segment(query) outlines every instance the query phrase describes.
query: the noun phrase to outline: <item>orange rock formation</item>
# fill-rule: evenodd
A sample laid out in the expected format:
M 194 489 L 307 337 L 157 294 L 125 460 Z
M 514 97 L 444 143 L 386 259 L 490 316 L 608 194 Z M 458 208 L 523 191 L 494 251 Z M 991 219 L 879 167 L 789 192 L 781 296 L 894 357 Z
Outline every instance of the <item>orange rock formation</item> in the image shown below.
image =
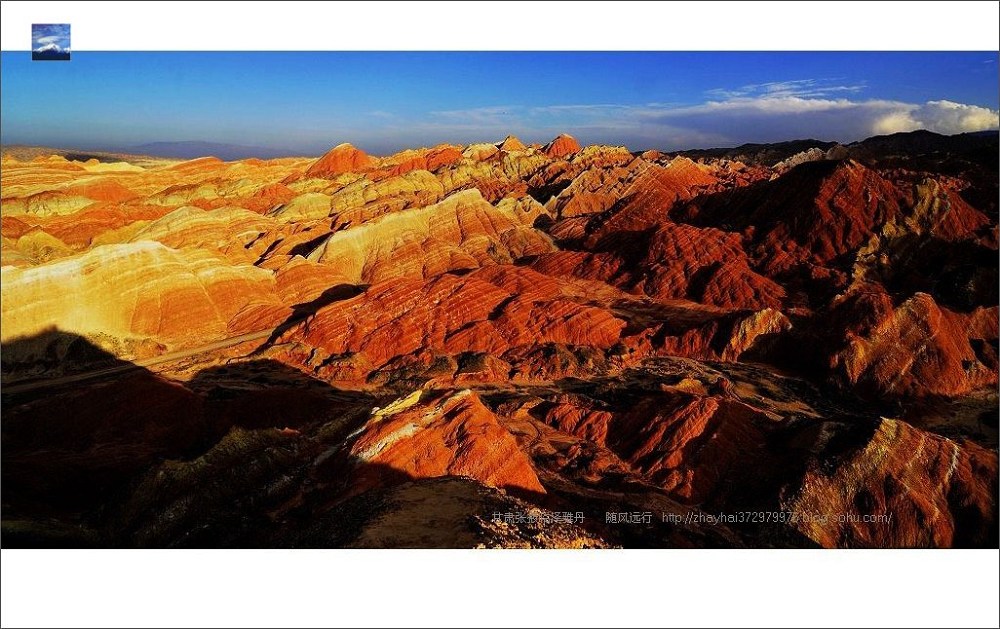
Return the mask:
M 413 544 L 508 546 L 662 546 L 989 547 L 997 544 L 998 239 L 994 140 L 980 134 L 946 139 L 932 153 L 903 134 L 869 144 L 748 148 L 670 153 L 580 145 L 568 134 L 530 147 L 511 135 L 498 143 L 432 146 L 377 158 L 344 143 L 315 158 L 114 161 L 4 155 L 2 177 L 3 464 L 5 544 L 23 545 L 366 546 Z M 676 525 L 663 515 L 713 511 L 885 516 L 880 519 L 799 519 L 761 525 Z M 621 525 L 607 514 L 653 513 L 652 522 Z M 432 523 L 433 534 L 403 533 L 414 523 Z

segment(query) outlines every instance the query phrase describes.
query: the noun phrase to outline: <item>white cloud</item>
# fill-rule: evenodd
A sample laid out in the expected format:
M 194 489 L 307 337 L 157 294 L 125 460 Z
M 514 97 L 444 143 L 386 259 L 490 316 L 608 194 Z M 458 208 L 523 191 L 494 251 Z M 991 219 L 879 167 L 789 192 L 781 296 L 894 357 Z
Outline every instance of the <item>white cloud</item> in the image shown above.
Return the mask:
M 913 117 L 926 128 L 939 133 L 950 134 L 978 131 L 997 128 L 1000 124 L 1000 116 L 997 111 L 973 105 L 968 105 L 945 100 L 930 101 L 913 112 Z
M 479 125 L 488 126 L 511 123 L 513 113 L 523 108 L 512 106 L 491 106 L 466 109 L 437 111 L 429 112 L 432 118 L 442 121 L 465 125 Z
M 864 86 L 840 84 L 831 80 L 806 79 L 749 85 L 734 89 L 709 91 L 707 101 L 693 105 L 670 103 L 623 104 L 609 103 L 574 103 L 539 106 L 501 105 L 433 112 L 418 118 L 385 119 L 379 133 L 401 141 L 408 137 L 457 142 L 497 140 L 512 132 L 528 142 L 545 142 L 561 132 L 571 133 L 584 143 L 624 144 L 633 149 L 653 148 L 672 149 L 736 145 L 748 142 L 768 142 L 812 138 L 846 143 L 872 136 L 923 129 L 943 134 L 950 134 L 998 128 L 1000 121 L 997 110 L 945 100 L 917 103 L 880 99 L 859 99 L 856 95 Z
M 913 112 L 917 107 L 905 106 L 876 118 L 872 124 L 872 133 L 875 135 L 886 135 L 901 132 L 907 132 L 925 128 L 924 125 L 913 117 Z
M 641 107 L 629 109 L 625 119 L 643 123 L 646 127 L 658 125 L 687 131 L 688 136 L 695 132 L 724 137 L 728 143 L 769 142 L 810 137 L 819 139 L 849 142 L 872 136 L 923 129 L 946 135 L 1000 128 L 1000 112 L 988 108 L 943 100 L 931 101 L 921 104 L 890 100 L 810 97 L 790 93 L 787 84 L 762 88 L 763 94 L 751 96 L 734 96 L 691 106 L 675 107 Z M 665 136 L 672 146 L 678 146 L 673 137 Z
M 63 37 L 57 35 L 48 36 L 38 37 L 36 40 L 37 43 L 41 45 L 45 45 L 53 43 L 58 43 Z
M 668 111 L 668 115 L 679 115 L 703 113 L 739 112 L 765 112 L 773 114 L 796 114 L 817 111 L 826 111 L 840 109 L 848 109 L 854 107 L 855 103 L 846 99 L 830 100 L 832 99 L 805 98 L 793 95 L 780 95 L 753 98 L 743 97 L 734 98 L 723 101 L 710 101 L 701 105 L 683 108 L 679 108 Z
M 810 98 L 825 97 L 840 93 L 854 93 L 862 90 L 866 87 L 862 84 L 854 85 L 840 85 L 829 79 L 803 79 L 797 80 L 779 81 L 745 85 L 736 89 L 718 88 L 710 90 L 706 93 L 710 98 L 727 99 L 748 98 L 764 96 L 777 98 L 782 97 L 799 97 Z

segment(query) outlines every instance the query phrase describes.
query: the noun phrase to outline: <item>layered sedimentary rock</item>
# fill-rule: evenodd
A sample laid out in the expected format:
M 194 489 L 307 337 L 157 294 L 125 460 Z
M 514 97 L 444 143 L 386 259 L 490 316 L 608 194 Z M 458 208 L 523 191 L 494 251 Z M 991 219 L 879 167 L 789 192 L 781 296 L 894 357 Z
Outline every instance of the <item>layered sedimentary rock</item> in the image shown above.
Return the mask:
M 234 265 L 206 251 L 196 249 L 174 250 L 156 242 L 145 241 L 131 244 L 98 247 L 86 253 L 35 268 L 3 268 L 3 340 L 36 334 L 50 328 L 87 335 L 92 334 L 120 337 L 151 337 L 169 345 L 224 338 L 228 335 L 230 321 L 243 309 L 254 303 L 263 303 L 280 312 L 283 306 L 273 297 L 274 278 L 270 272 L 247 265 Z
M 454 270 L 477 268 L 486 264 L 510 263 L 519 258 L 553 250 L 551 241 L 530 227 L 532 215 L 503 204 L 495 207 L 484 200 L 478 190 L 472 189 L 451 196 L 443 202 L 422 208 L 392 213 L 356 228 L 336 232 L 308 255 L 310 259 L 336 268 L 353 282 L 371 284 L 392 278 L 428 277 Z
M 3 266 L 27 266 L 41 264 L 72 254 L 72 249 L 63 241 L 39 228 L 32 228 L 14 237 L 4 236 L 4 259 Z M 11 230 L 17 233 L 21 230 Z
M 920 133 L 916 155 L 899 136 L 844 147 L 812 141 L 677 153 L 580 144 L 564 134 L 543 145 L 493 137 L 467 147 L 445 144 L 377 157 L 343 143 L 319 158 L 100 161 L 71 155 L 4 157 L 1 175 L 4 545 L 242 546 L 789 547 L 996 546 L 998 295 L 995 141 L 978 134 L 931 142 Z M 689 521 L 687 514 L 785 513 L 779 522 Z
M 285 333 L 278 342 L 303 345 L 292 353 L 310 367 L 335 379 L 363 379 L 373 371 L 394 363 L 430 368 L 438 355 L 487 354 L 500 357 L 514 350 L 525 352 L 539 345 L 552 344 L 609 348 L 617 342 L 625 323 L 606 310 L 580 304 L 572 297 L 562 295 L 551 287 L 535 285 L 538 290 L 520 292 L 517 278 L 525 272 L 519 271 L 503 277 L 478 272 L 461 277 L 445 274 L 428 281 L 420 279 L 392 280 L 373 285 L 362 296 L 332 304 L 320 310 L 311 318 Z
M 573 154 L 581 150 L 581 147 L 575 138 L 567 134 L 561 134 L 554 139 L 543 148 L 543 152 L 550 157 L 563 158 Z
M 829 263 L 839 256 L 854 251 L 885 223 L 900 217 L 899 195 L 892 185 L 876 172 L 854 161 L 823 161 L 803 164 L 771 182 L 765 182 L 726 194 L 705 197 L 684 210 L 679 216 L 700 225 L 725 224 L 740 230 L 752 228 L 751 240 L 756 255 L 768 262 L 768 268 L 778 272 L 799 262 L 819 264 Z
M 350 494 L 361 493 L 373 487 L 385 486 L 407 480 L 450 475 L 470 477 L 488 486 L 518 492 L 544 493 L 530 461 L 518 448 L 515 439 L 472 391 L 464 390 L 435 398 L 419 391 L 374 411 L 371 419 L 350 446 L 347 464 L 353 477 L 349 490 Z
M 257 258 L 250 249 L 252 243 L 273 226 L 260 214 L 239 208 L 222 208 L 208 211 L 187 205 L 142 227 L 128 240 L 132 242 L 155 241 L 174 249 L 193 248 L 218 252 L 234 260 L 251 264 Z
M 330 195 L 320 192 L 306 192 L 293 197 L 286 202 L 278 205 L 270 211 L 269 215 L 280 220 L 317 220 L 326 218 L 330 215 L 332 203 Z
M 413 170 L 419 170 L 434 171 L 449 166 L 463 158 L 462 147 L 450 145 L 443 145 L 429 149 L 413 151 L 404 151 L 384 160 L 382 166 L 391 175 L 401 175 Z
M 902 182 L 898 187 L 906 197 L 907 210 L 899 219 L 887 222 L 857 253 L 853 273 L 855 282 L 879 283 L 896 292 L 927 292 L 941 304 L 964 312 L 998 303 L 997 285 L 1000 278 L 991 262 L 997 255 L 997 229 L 986 215 L 972 207 L 937 178 L 923 178 L 915 182 Z
M 446 193 L 444 186 L 439 179 L 427 170 L 411 170 L 402 175 L 389 177 L 375 181 L 363 179 L 348 184 L 331 195 L 331 209 L 339 226 L 358 225 L 387 213 L 413 208 L 420 208 L 437 202 L 443 199 Z
M 500 150 L 508 152 L 519 151 L 524 151 L 527 147 L 516 137 L 512 135 L 508 135 L 502 142 L 497 145 Z
M 495 152 L 487 157 L 464 159 L 453 167 L 439 172 L 438 176 L 447 193 L 476 187 L 488 201 L 495 202 L 507 196 L 521 196 L 527 193 L 529 187 L 526 181 L 548 163 L 549 159 L 544 155 L 534 151 L 530 152 L 519 151 L 512 153 L 497 150 L 495 146 L 491 146 Z
M 834 470 L 817 466 L 808 471 L 798 492 L 788 499 L 786 507 L 800 516 L 795 527 L 824 547 L 953 547 L 992 545 L 997 541 L 995 500 L 997 493 L 997 455 L 973 443 L 960 443 L 921 431 L 903 422 L 886 419 L 880 422 L 868 441 L 849 454 L 841 454 Z
M 540 256 L 531 266 L 545 274 L 568 275 L 600 280 L 659 299 L 685 299 L 727 308 L 754 308 L 779 307 L 785 291 L 781 286 L 752 270 L 739 235 L 712 229 L 704 229 L 666 221 L 641 232 L 607 232 L 592 245 L 593 252 L 561 252 Z
M 305 177 L 330 177 L 346 173 L 362 171 L 372 167 L 373 163 L 367 154 L 348 143 L 344 143 L 333 148 L 305 171 Z
M 953 396 L 996 383 L 997 371 L 998 307 L 982 308 L 970 314 L 955 313 L 939 306 L 929 294 L 918 293 L 897 306 L 889 295 L 881 292 L 855 294 L 838 306 L 834 316 L 844 323 L 840 333 L 846 345 L 830 357 L 831 368 L 848 386 L 871 395 L 895 397 L 938 395 Z
M 555 198 L 548 203 L 550 211 L 562 218 L 602 212 L 610 208 L 617 201 L 631 192 L 631 184 L 644 176 L 649 176 L 648 170 L 660 167 L 636 159 L 624 164 L 614 162 L 602 168 L 585 169 Z M 583 153 L 577 155 L 576 160 L 587 159 Z
M 614 451 L 633 468 L 686 503 L 703 503 L 718 489 L 717 485 L 726 477 L 743 473 L 734 468 L 749 470 L 758 463 L 757 454 L 764 445 L 765 435 L 755 421 L 767 420 L 762 413 L 738 402 L 720 398 L 679 393 L 666 393 L 646 398 L 627 410 L 613 409 L 603 410 L 592 401 L 577 402 L 571 397 L 541 407 L 543 420 L 562 431 L 577 435 Z

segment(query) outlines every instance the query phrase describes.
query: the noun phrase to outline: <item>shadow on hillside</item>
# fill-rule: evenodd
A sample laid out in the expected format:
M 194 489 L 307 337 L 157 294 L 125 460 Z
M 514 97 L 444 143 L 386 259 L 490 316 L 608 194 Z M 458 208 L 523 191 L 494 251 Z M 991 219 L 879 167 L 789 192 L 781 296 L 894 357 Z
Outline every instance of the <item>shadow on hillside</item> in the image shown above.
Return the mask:
M 76 334 L 61 331 L 53 326 L 35 335 L 15 338 L 4 343 L 0 355 L 0 373 L 4 385 L 40 379 L 71 375 L 78 372 L 127 367 L 131 364 Z
M 263 431 L 295 435 L 373 406 L 371 395 L 342 391 L 274 360 L 259 360 L 208 368 L 186 383 L 175 382 L 112 355 L 77 335 L 51 330 L 35 337 L 22 338 L 2 345 L 4 359 L 17 356 L 22 361 L 40 348 L 52 373 L 61 374 L 59 355 L 68 360 L 84 357 L 86 364 L 124 368 L 104 377 L 57 379 L 53 385 L 35 380 L 33 388 L 2 387 L 2 462 L 4 545 L 20 540 L 26 544 L 86 543 L 68 532 L 102 530 L 108 516 L 155 469 L 170 469 L 209 454 L 233 432 Z M 67 351 L 52 356 L 44 350 L 54 338 Z M 53 535 L 39 533 L 35 527 L 25 527 L 25 522 L 39 523 Z M 116 546 L 123 540 L 105 540 Z
M 416 478 L 405 470 L 350 455 L 351 438 L 370 419 L 372 407 L 388 402 L 365 393 L 341 390 L 275 360 L 254 360 L 204 368 L 186 382 L 174 382 L 137 365 L 118 359 L 76 335 L 50 330 L 44 338 L 25 338 L 3 346 L 2 353 L 26 355 L 53 337 L 75 348 L 71 354 L 126 369 L 109 375 L 54 384 L 36 380 L 35 387 L 2 394 L 2 542 L 5 547 L 177 547 L 200 548 L 241 547 L 340 547 L 350 545 L 382 515 L 397 512 L 395 488 L 434 481 Z M 430 503 L 407 503 L 405 518 L 414 517 L 413 528 L 446 519 L 449 532 L 425 536 L 421 531 L 382 541 L 386 547 L 466 544 L 477 520 L 489 520 L 491 512 L 439 512 L 437 503 L 448 504 L 448 496 L 429 496 Z
M 988 307 L 997 304 L 1000 299 L 1000 273 L 998 269 L 997 250 L 969 240 L 950 241 L 931 235 L 905 234 L 895 238 L 891 243 L 892 259 L 890 264 L 878 266 L 876 277 L 895 295 L 909 296 L 916 292 L 930 293 L 938 304 L 963 312 L 969 312 L 980 306 Z
M 326 306 L 336 302 L 346 300 L 362 294 L 368 287 L 368 285 L 356 285 L 343 283 L 333 286 L 323 291 L 319 296 L 308 302 L 297 304 L 292 307 L 292 312 L 282 323 L 277 326 L 269 337 L 256 351 L 258 352 L 271 346 L 286 332 L 297 324 Z
M 430 479 L 417 479 L 404 470 L 351 455 L 353 439 L 371 418 L 372 409 L 389 401 L 363 393 L 341 390 L 275 360 L 254 360 L 204 368 L 186 382 L 174 382 L 134 364 L 114 359 L 129 368 L 111 375 L 12 392 L 2 390 L 2 524 L 0 541 L 7 547 L 337 547 L 350 545 L 383 515 L 417 528 L 444 521 L 456 537 L 409 535 L 383 539 L 383 545 L 460 544 L 479 520 L 488 520 L 492 514 L 464 511 L 433 494 L 422 494 L 419 487 L 396 494 L 393 487 L 436 486 Z M 626 534 L 604 526 L 604 511 L 624 508 L 634 491 L 654 491 L 635 487 L 591 495 L 559 482 L 545 495 L 507 493 L 529 501 L 517 509 L 539 506 L 556 511 L 587 511 L 586 531 L 629 546 L 678 546 L 692 543 L 671 526 L 658 524 Z M 114 358 L 80 338 L 70 340 L 84 356 L 110 361 Z M 1 350 L 24 353 L 39 339 L 19 339 Z M 730 545 L 728 538 L 708 536 L 696 543 L 708 546 Z M 404 494 L 412 498 L 401 515 L 393 501 Z M 624 424 L 615 428 L 614 440 L 626 439 Z M 566 389 L 587 386 L 584 381 L 564 384 Z
M 293 257 L 297 255 L 307 258 L 311 252 L 318 247 L 334 233 L 330 231 L 324 231 L 320 235 L 296 245 L 289 250 L 288 255 Z

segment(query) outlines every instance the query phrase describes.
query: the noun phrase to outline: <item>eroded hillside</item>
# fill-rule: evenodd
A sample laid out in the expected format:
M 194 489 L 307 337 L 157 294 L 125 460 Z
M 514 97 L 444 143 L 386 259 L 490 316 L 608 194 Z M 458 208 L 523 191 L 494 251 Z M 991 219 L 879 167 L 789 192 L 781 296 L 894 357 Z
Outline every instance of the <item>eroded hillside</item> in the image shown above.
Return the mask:
M 635 154 L 620 146 L 582 146 L 565 134 L 544 145 L 526 145 L 513 136 L 495 144 L 445 145 L 378 158 L 344 143 L 318 158 L 107 162 L 4 156 L 2 174 L 3 544 L 9 545 L 194 546 L 646 546 L 996 546 L 997 539 L 998 234 L 996 208 L 978 202 L 996 188 L 996 171 L 947 161 L 905 160 L 906 146 L 812 147 L 770 163 L 752 156 Z

